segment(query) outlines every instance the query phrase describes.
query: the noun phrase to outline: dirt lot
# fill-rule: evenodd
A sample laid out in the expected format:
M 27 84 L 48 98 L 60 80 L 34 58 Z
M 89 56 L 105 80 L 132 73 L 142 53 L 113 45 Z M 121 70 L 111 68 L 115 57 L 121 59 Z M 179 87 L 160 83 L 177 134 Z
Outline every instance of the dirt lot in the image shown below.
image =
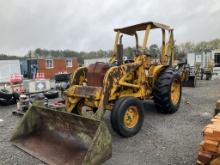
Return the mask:
M 188 165 L 195 164 L 198 146 L 202 138 L 201 133 L 202 129 L 209 121 L 213 114 L 215 102 L 220 96 L 220 80 L 215 80 L 211 81 L 200 81 L 197 88 L 183 88 L 183 95 L 181 105 L 179 111 L 171 115 L 160 114 L 156 112 L 154 105 L 151 101 L 144 103 L 145 109 L 145 122 L 140 132 L 135 136 L 131 138 L 121 138 L 114 132 L 112 130 L 109 123 L 109 112 L 106 116 L 106 121 L 112 133 L 113 139 L 113 153 L 112 158 L 105 163 L 105 165 L 118 165 L 116 164 L 125 165 L 129 164 L 136 165 L 159 165 L 163 164 L 178 165 Z M 43 163 L 11 145 L 9 139 L 14 128 L 19 121 L 21 117 L 14 116 L 10 113 L 16 106 L 9 106 L 7 107 L 0 107 L 0 119 L 4 120 L 0 122 L 0 164 L 8 165 L 13 164 L 24 165 L 43 164 Z M 186 100 L 189 100 L 190 104 L 186 104 Z

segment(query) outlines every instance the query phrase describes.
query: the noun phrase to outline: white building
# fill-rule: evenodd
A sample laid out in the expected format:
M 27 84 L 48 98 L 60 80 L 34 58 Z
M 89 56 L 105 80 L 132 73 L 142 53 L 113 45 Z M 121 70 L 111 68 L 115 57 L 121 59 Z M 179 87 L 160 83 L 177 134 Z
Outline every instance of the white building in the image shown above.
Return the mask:
M 10 79 L 11 75 L 16 73 L 21 74 L 20 65 L 20 64 L 19 60 L 0 60 L 0 83 L 8 82 Z
M 85 59 L 84 61 L 84 65 L 87 66 L 94 63 L 99 62 L 101 62 L 108 63 L 110 58 L 97 58 L 93 59 Z

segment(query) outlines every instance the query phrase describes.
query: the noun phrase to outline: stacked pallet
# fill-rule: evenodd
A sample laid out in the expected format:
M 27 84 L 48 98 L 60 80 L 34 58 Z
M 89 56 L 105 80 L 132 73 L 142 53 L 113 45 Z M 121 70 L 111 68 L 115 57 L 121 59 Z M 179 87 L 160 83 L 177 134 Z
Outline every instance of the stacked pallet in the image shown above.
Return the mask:
M 217 114 L 211 119 L 211 123 L 206 126 L 203 131 L 203 140 L 200 144 L 200 150 L 199 148 L 198 158 L 196 164 L 199 165 L 220 165 L 220 101 L 217 101 L 216 106 L 215 113 Z

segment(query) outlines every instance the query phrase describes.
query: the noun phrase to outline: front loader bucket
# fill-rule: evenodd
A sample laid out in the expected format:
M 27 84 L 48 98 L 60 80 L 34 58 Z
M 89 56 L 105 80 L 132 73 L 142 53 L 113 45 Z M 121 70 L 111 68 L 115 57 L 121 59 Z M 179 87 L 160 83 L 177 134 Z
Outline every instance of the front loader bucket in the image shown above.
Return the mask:
M 25 114 L 21 122 L 17 127 L 11 139 L 12 143 L 26 152 L 49 164 L 60 165 L 80 165 L 78 164 L 89 165 L 100 164 L 111 157 L 112 147 L 112 143 L 111 136 L 108 129 L 106 125 L 103 121 L 87 118 L 80 116 L 64 112 L 52 110 L 47 108 L 43 107 L 32 106 Z
M 183 81 L 182 84 L 184 87 L 196 87 L 197 81 L 196 83 L 197 79 L 196 81 L 196 76 L 189 76 L 187 81 Z

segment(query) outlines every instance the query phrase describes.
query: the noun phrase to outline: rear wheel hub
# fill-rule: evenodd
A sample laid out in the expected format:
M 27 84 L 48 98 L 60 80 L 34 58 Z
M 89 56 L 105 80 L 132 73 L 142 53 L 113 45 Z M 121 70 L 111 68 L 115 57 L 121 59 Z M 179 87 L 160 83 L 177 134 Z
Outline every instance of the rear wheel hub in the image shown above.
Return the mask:
M 139 118 L 139 115 L 137 107 L 133 106 L 132 106 L 128 107 L 128 108 L 124 115 L 124 123 L 125 127 L 129 128 L 133 128 L 138 122 Z
M 176 79 L 172 82 L 171 87 L 171 100 L 173 104 L 173 105 L 177 105 L 180 99 L 181 89 L 180 90 L 181 86 L 180 83 L 178 79 Z

